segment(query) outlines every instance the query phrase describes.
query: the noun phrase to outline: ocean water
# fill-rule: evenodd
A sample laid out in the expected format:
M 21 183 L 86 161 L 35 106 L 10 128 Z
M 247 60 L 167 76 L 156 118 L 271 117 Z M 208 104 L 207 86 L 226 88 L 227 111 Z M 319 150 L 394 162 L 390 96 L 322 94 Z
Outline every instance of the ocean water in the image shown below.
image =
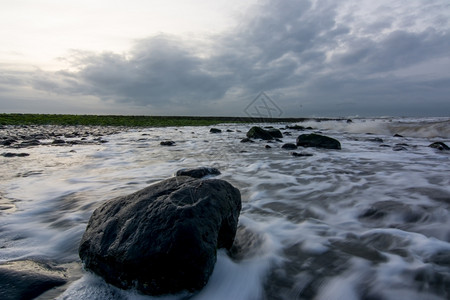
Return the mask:
M 443 142 L 450 146 L 450 118 L 404 119 L 355 119 L 350 123 L 343 121 L 310 121 L 298 124 L 312 129 L 301 131 L 285 129 L 282 141 L 246 143 L 239 142 L 253 124 L 226 124 L 214 126 L 223 130 L 218 134 L 209 133 L 210 127 L 150 128 L 131 129 L 104 138 L 109 143 L 86 145 L 58 146 L 44 145 L 22 149 L 0 148 L 0 152 L 28 152 L 28 157 L 0 157 L 0 263 L 26 259 L 44 262 L 63 269 L 69 282 L 42 295 L 38 299 L 186 299 L 186 295 L 171 295 L 155 298 L 141 295 L 135 291 L 123 291 L 105 283 L 102 279 L 83 270 L 78 255 L 78 245 L 92 211 L 107 199 L 133 192 L 171 176 L 179 169 L 202 166 L 216 167 L 223 173 L 217 177 L 228 181 L 241 190 L 243 204 L 236 241 L 242 251 L 232 259 L 221 249 L 212 277 L 203 290 L 188 299 L 255 299 L 450 299 L 450 152 L 427 147 L 433 142 Z M 340 140 L 342 150 L 303 148 L 294 151 L 313 155 L 297 158 L 280 147 L 285 143 L 294 142 L 299 134 L 317 132 Z M 158 144 L 164 140 L 175 140 L 176 146 L 166 148 Z M 282 129 L 289 124 L 260 124 Z

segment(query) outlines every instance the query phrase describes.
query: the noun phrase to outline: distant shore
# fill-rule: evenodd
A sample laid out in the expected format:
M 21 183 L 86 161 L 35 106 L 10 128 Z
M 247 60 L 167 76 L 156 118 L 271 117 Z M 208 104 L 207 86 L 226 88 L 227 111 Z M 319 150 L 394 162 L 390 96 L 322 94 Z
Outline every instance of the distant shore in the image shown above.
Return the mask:
M 276 118 L 254 117 L 226 117 L 204 116 L 140 116 L 118 115 L 82 115 L 60 114 L 29 114 L 10 113 L 6 114 L 0 114 L 0 125 L 65 125 L 104 126 L 150 127 L 183 126 L 206 126 L 224 123 L 250 123 L 283 122 L 302 122 L 312 120 L 322 121 L 331 120 L 345 120 L 340 118 Z

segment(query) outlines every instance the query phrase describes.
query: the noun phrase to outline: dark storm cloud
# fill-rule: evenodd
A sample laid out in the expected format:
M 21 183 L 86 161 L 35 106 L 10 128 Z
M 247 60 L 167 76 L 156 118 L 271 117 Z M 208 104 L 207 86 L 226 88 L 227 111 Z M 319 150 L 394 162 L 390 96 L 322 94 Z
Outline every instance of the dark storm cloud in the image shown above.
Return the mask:
M 143 105 L 147 104 L 160 105 L 188 104 L 190 100 L 203 101 L 222 97 L 228 88 L 221 84 L 228 75 L 212 74 L 205 65 L 206 60 L 200 58 L 186 45 L 182 42 L 167 36 L 161 35 L 137 42 L 135 46 L 127 56 L 112 53 L 90 54 L 77 53 L 74 66 L 78 68 L 78 72 L 60 72 L 56 74 L 67 83 L 71 81 L 78 84 L 79 90 L 84 93 L 97 95 L 104 99 L 111 99 L 123 102 L 134 102 Z M 37 83 L 39 87 L 43 87 L 42 83 Z
M 187 114 L 202 112 L 209 114 L 221 114 L 210 103 L 221 103 L 221 108 L 229 103 L 231 113 L 239 115 L 248 103 L 238 106 L 234 98 L 250 100 L 262 90 L 277 96 L 277 101 L 287 114 L 307 113 L 322 114 L 384 114 L 405 112 L 411 115 L 410 108 L 415 107 L 417 115 L 426 110 L 435 115 L 449 109 L 448 98 L 450 82 L 448 72 L 437 71 L 431 76 L 419 76 L 427 63 L 449 63 L 450 41 L 449 23 L 443 16 L 450 10 L 445 1 L 429 1 L 394 2 L 369 8 L 369 2 L 286 0 L 270 0 L 261 2 L 246 14 L 238 26 L 231 31 L 199 43 L 178 37 L 161 35 L 137 41 L 131 50 L 126 54 L 74 52 L 70 58 L 72 69 L 51 74 L 40 70 L 28 75 L 26 82 L 36 89 L 63 95 L 90 95 L 105 100 L 164 109 L 170 114 L 171 107 L 181 108 Z M 16 77 L 0 78 L 0 84 L 25 84 Z M 299 102 L 303 103 L 303 112 L 298 110 Z

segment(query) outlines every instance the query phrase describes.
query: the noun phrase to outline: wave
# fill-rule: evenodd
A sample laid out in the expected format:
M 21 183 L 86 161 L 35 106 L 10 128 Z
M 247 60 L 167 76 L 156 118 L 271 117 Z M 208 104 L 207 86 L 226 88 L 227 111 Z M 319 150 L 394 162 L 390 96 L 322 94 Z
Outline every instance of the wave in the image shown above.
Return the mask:
M 353 119 L 352 122 L 343 120 L 315 121 L 309 121 L 301 123 L 302 126 L 307 127 L 309 126 L 315 129 L 360 134 L 372 134 L 392 136 L 396 134 L 406 137 L 421 138 L 435 138 L 450 139 L 450 118 L 386 118 L 364 119 Z

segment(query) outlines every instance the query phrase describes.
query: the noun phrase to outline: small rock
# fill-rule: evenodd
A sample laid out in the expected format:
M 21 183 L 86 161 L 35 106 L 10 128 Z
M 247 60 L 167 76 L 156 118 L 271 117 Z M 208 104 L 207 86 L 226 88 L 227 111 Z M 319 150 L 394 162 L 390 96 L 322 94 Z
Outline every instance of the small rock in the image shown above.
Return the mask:
M 220 133 L 223 131 L 221 129 L 213 128 L 211 128 L 210 131 L 210 133 Z
M 0 265 L 0 299 L 6 300 L 11 299 L 33 299 L 45 292 L 51 289 L 66 283 L 66 280 L 64 274 L 61 269 L 54 268 L 46 264 L 36 262 L 28 260 L 18 261 L 8 262 Z
M 383 140 L 383 139 L 376 137 L 374 138 L 367 139 L 367 141 L 381 143 L 385 142 Z
M 397 144 L 398 145 L 396 145 L 391 149 L 394 151 L 403 151 L 408 149 L 405 147 L 405 146 Z
M 286 126 L 287 129 L 298 130 L 300 131 L 305 130 L 305 127 L 298 125 L 295 125 L 291 126 Z
M 60 139 L 55 139 L 57 140 L 53 140 L 52 144 L 54 145 L 59 144 L 65 144 L 66 142 L 64 140 Z
M 254 141 L 249 138 L 245 138 L 240 141 L 242 143 L 254 143 Z
M 38 140 L 31 140 L 29 141 L 24 141 L 20 143 L 19 147 L 24 147 L 37 146 L 41 145 L 41 142 Z
M 296 145 L 293 143 L 287 143 L 281 146 L 283 147 L 280 148 L 288 150 L 293 150 L 298 148 L 297 145 Z
M 12 144 L 17 142 L 16 140 L 12 139 L 7 139 L 1 142 L 1 144 L 5 146 L 10 146 Z
M 450 146 L 449 148 L 445 143 L 441 142 L 435 142 L 431 144 L 430 143 L 429 147 L 434 148 L 440 150 L 450 150 Z
M 399 134 L 395 134 L 394 137 L 403 137 L 401 138 L 405 137 Z
M 274 138 L 283 138 L 283 135 L 279 129 L 274 128 L 270 128 L 266 131 Z
M 3 153 L 2 156 L 5 157 L 26 157 L 30 155 L 31 154 L 25 153 L 16 153 L 6 152 L 8 153 Z
M 209 175 L 216 176 L 221 174 L 221 173 L 218 169 L 210 167 L 199 167 L 201 168 L 181 169 L 176 172 L 176 176 L 187 176 L 195 178 L 202 178 Z
M 161 140 L 160 145 L 165 146 L 174 146 L 175 144 L 175 142 L 173 141 L 162 141 Z
M 265 149 L 270 149 L 273 148 L 269 145 L 265 145 Z
M 339 141 L 330 137 L 325 136 L 313 133 L 311 134 L 304 134 L 300 135 L 297 139 L 297 146 L 308 147 L 313 147 L 331 149 L 341 149 L 341 145 Z
M 289 154 L 295 157 L 306 157 L 313 156 L 313 154 L 307 153 L 289 152 L 291 153 Z

